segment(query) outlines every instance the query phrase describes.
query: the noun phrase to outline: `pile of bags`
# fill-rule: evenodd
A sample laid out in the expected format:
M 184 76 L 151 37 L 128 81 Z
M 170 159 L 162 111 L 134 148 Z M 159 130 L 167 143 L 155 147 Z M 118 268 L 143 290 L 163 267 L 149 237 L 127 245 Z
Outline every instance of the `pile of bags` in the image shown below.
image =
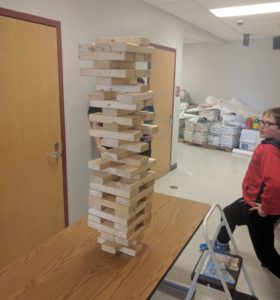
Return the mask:
M 228 100 L 215 98 L 210 96 L 206 98 L 206 102 L 194 108 L 186 110 L 184 114 L 185 122 L 184 137 L 184 141 L 200 144 L 207 144 L 231 149 L 239 146 L 241 131 L 245 124 L 245 120 L 252 114 L 257 114 L 235 99 Z

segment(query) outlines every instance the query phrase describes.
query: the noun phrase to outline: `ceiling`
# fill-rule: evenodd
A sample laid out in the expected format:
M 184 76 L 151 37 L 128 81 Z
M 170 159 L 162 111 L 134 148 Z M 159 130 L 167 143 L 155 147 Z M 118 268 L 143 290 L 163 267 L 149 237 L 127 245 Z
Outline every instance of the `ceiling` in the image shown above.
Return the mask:
M 275 13 L 237 17 L 233 17 L 219 18 L 212 14 L 208 9 L 227 7 L 247 5 L 262 3 L 280 2 L 280 0 L 245 0 L 241 1 L 237 0 L 141 0 L 143 1 L 184 21 L 185 21 L 185 30 L 184 43 L 196 43 L 213 41 L 223 43 L 230 41 L 243 39 L 243 34 L 249 34 L 252 39 L 266 38 L 280 35 L 280 13 Z M 242 20 L 243 24 L 239 25 L 237 22 L 238 20 Z

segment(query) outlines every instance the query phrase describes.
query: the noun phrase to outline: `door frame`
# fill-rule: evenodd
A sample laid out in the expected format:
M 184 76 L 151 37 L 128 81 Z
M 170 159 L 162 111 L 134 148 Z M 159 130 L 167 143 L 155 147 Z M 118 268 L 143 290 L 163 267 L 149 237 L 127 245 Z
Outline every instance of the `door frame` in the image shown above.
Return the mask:
M 64 203 L 64 219 L 65 227 L 69 226 L 68 205 L 67 182 L 66 147 L 65 129 L 64 106 L 63 78 L 62 50 L 61 29 L 61 22 L 59 21 L 45 18 L 36 16 L 29 14 L 3 8 L 0 7 L 0 15 L 3 16 L 30 22 L 48 26 L 56 28 L 57 38 L 57 49 L 58 69 L 59 99 L 60 115 L 61 137 L 63 155 L 62 156 L 63 187 Z
M 174 107 L 175 89 L 176 70 L 176 60 L 177 50 L 174 48 L 169 47 L 153 43 L 150 43 L 150 47 L 151 46 L 155 48 L 164 50 L 172 52 L 174 52 L 174 66 L 173 81 L 173 85 L 172 110 L 172 116 L 171 135 L 171 141 L 170 148 L 169 167 L 169 171 L 173 170 L 177 167 L 175 165 L 175 168 L 171 165 L 172 161 L 172 153 L 173 149 L 172 145 L 173 135 L 173 129 L 174 120 L 173 122 L 174 116 Z M 148 79 L 149 81 L 149 78 Z

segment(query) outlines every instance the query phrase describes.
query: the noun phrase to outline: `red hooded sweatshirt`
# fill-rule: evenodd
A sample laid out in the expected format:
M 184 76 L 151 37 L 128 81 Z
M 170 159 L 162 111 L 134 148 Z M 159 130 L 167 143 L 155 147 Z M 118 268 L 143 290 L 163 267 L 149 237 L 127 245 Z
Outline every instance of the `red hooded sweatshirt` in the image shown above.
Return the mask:
M 261 202 L 263 212 L 269 215 L 280 215 L 280 142 L 274 139 L 266 139 L 256 148 L 249 165 L 242 185 L 243 195 L 244 200 L 251 206 L 253 205 L 248 202 Z

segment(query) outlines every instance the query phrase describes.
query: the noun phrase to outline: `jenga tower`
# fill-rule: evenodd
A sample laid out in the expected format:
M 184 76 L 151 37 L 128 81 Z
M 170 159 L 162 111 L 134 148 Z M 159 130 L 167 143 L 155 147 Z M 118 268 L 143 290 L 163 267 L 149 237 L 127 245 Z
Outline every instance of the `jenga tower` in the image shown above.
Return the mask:
M 101 153 L 101 158 L 90 161 L 88 165 L 93 172 L 90 183 L 88 225 L 99 230 L 98 241 L 101 245 L 101 249 L 114 254 L 120 252 L 135 256 L 143 247 L 140 242 L 143 237 L 144 228 L 151 222 L 151 215 L 152 195 L 154 186 L 155 172 L 149 170 L 155 165 L 155 159 L 140 154 L 149 148 L 149 144 L 140 141 L 141 137 L 146 134 L 151 135 L 157 132 L 158 126 L 143 123 L 154 118 L 154 113 L 142 110 L 145 106 L 153 104 L 153 92 L 148 90 L 148 85 L 137 84 L 137 77 L 150 77 L 150 69 L 136 70 L 136 61 L 149 62 L 154 48 L 149 46 L 149 40 L 141 37 L 115 37 L 98 39 L 95 44 L 79 46 L 79 59 L 94 61 L 94 67 L 81 69 L 81 76 L 96 76 L 96 91 L 89 93 L 90 107 L 99 107 L 102 112 L 90 114 L 89 120 L 99 125 L 90 130 L 90 136 L 101 138 L 101 144 L 109 149 Z

